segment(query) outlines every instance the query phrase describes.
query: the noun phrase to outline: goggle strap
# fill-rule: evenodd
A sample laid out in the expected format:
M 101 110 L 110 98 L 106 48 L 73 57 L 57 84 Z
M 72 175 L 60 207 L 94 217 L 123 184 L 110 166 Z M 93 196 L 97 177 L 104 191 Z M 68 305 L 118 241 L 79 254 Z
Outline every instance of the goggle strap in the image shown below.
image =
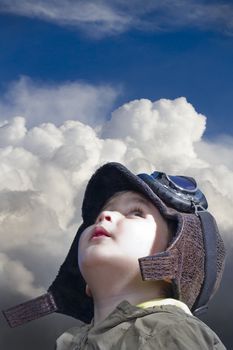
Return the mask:
M 58 310 L 58 308 L 56 304 L 53 296 L 51 292 L 49 292 L 41 296 L 20 304 L 3 311 L 3 314 L 7 321 L 10 327 L 16 327 L 23 324 L 54 312 Z
M 216 223 L 212 215 L 207 211 L 199 211 L 198 214 L 201 220 L 204 235 L 203 233 L 205 256 L 205 278 L 199 295 L 195 304 L 193 308 L 195 310 L 192 312 L 196 315 L 200 315 L 206 311 L 208 307 L 207 305 L 210 298 L 213 292 L 217 276 L 217 256 L 216 251 L 218 230 L 217 229 Z

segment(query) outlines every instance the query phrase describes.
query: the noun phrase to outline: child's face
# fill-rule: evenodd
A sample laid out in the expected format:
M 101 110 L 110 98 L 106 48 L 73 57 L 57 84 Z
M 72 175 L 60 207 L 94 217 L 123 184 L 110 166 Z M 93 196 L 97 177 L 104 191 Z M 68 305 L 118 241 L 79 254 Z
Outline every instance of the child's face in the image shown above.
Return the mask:
M 95 223 L 84 230 L 80 238 L 79 247 L 79 267 L 85 278 L 85 269 L 102 264 L 107 264 L 115 266 L 125 266 L 125 268 L 136 268 L 139 272 L 138 258 L 150 255 L 165 250 L 168 244 L 169 235 L 167 224 L 155 206 L 141 194 L 127 191 L 118 193 L 107 202 L 97 218 Z

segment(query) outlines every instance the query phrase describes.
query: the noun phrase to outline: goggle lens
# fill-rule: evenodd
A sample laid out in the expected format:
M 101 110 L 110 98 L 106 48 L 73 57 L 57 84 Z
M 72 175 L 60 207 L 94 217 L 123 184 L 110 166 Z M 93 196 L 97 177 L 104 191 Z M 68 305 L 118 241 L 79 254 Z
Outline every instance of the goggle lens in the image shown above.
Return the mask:
M 177 176 L 168 176 L 169 179 L 177 186 L 183 189 L 188 191 L 192 191 L 196 190 L 196 183 L 189 178 L 185 177 Z
M 195 180 L 192 178 L 187 177 L 183 176 L 171 176 L 161 172 L 156 171 L 151 174 L 151 175 L 153 178 L 158 180 L 163 181 L 162 179 L 165 177 L 171 184 L 171 186 L 173 186 L 179 188 L 179 189 L 192 192 L 196 190 L 197 189 L 197 185 Z

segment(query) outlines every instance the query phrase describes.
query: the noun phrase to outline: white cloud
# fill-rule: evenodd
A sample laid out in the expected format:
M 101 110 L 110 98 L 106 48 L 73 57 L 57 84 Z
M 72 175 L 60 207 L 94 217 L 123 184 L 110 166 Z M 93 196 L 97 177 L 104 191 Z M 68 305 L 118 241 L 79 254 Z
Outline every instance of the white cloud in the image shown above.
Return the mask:
M 189 0 L 185 1 L 179 0 L 170 0 L 160 1 L 149 0 L 145 2 L 138 0 L 125 1 L 121 0 L 90 0 L 86 1 L 78 0 L 69 0 L 65 1 L 59 0 L 55 2 L 52 0 L 22 0 L 19 2 L 16 0 L 1 0 L 0 8 L 0 12 L 11 13 L 31 17 L 35 17 L 61 25 L 65 25 L 78 28 L 82 30 L 91 36 L 99 38 L 108 35 L 113 35 L 121 33 L 133 28 L 134 29 L 154 31 L 166 31 L 188 26 L 204 29 L 219 30 L 227 34 L 232 34 L 233 28 L 233 6 L 231 2 L 226 0 L 222 2 L 214 1 L 210 3 L 203 0 Z
M 51 0 L 50 1 L 42 0 L 38 1 L 30 0 L 22 0 L 19 2 L 16 0 L 1 0 L 0 8 L 0 12 L 12 13 L 25 16 L 38 18 L 61 25 L 66 25 L 79 28 L 90 34 L 92 36 L 100 37 L 106 35 L 112 35 L 126 30 L 129 26 L 131 18 L 129 14 L 126 15 L 115 10 L 109 6 L 107 2 L 103 1 L 91 1 L 69 0 L 65 1 L 59 0 L 55 2 Z
M 24 296 L 29 297 L 34 297 L 35 295 L 39 295 L 45 292 L 45 289 L 41 287 L 34 287 L 34 279 L 33 275 L 30 271 L 26 269 L 20 261 L 14 260 L 10 260 L 6 254 L 0 253 L 0 288 L 6 290 L 12 290 L 18 292 Z
M 224 164 L 227 164 L 227 166 L 232 172 L 233 168 L 233 155 L 232 151 L 233 147 L 233 137 L 228 135 L 219 135 L 214 141 L 210 141 L 210 140 L 202 142 L 199 142 L 197 146 L 198 150 L 202 154 L 202 158 L 209 162 L 212 166 L 218 166 L 219 164 L 219 155 L 221 155 L 221 157 L 224 161 Z
M 162 99 L 153 103 L 149 100 L 144 99 L 133 101 L 124 105 L 113 112 L 111 120 L 106 123 L 102 130 L 102 135 L 112 138 L 117 138 L 124 139 L 129 148 L 139 149 L 147 160 L 154 164 L 159 168 L 164 168 L 170 171 L 177 170 L 178 167 L 184 170 L 191 166 L 203 167 L 204 163 L 197 155 L 194 149 L 195 143 L 200 140 L 205 129 L 205 117 L 195 111 L 192 105 L 187 102 L 185 98 L 178 98 L 173 101 Z
M 136 25 L 143 30 L 151 30 L 160 31 L 158 30 L 168 31 L 179 28 L 186 27 L 191 27 L 203 29 L 210 29 L 214 31 L 219 30 L 226 34 L 232 34 L 233 26 L 232 13 L 233 15 L 233 7 L 231 2 L 226 0 L 220 3 L 219 1 L 206 2 L 202 0 L 188 0 L 184 1 L 180 0 L 168 0 L 161 2 L 154 1 L 152 0 L 147 3 L 147 6 L 143 7 L 139 0 L 136 0 L 127 4 L 128 10 L 132 10 L 134 6 L 136 16 L 138 20 Z
M 89 110 L 85 110 L 82 120 L 65 120 L 65 114 L 59 119 L 60 123 L 55 123 L 51 113 L 43 115 L 43 121 L 52 118 L 52 122 L 40 124 L 40 119 L 34 118 L 32 109 L 29 120 L 34 120 L 34 126 L 28 126 L 23 117 L 15 117 L 5 122 L 0 131 L 0 242 L 1 250 L 0 263 L 3 271 L 8 271 L 6 267 L 13 266 L 15 272 L 18 265 L 27 283 L 24 291 L 21 281 L 12 273 L 10 285 L 18 292 L 32 294 L 38 291 L 35 286 L 47 270 L 43 283 L 47 288 L 69 248 L 80 220 L 80 208 L 86 183 L 97 167 L 108 161 L 119 161 L 135 172 L 150 171 L 158 169 L 173 173 L 189 174 L 195 176 L 207 195 L 211 210 L 215 215 L 224 234 L 233 242 L 230 232 L 233 228 L 233 219 L 230 211 L 233 205 L 233 178 L 232 159 L 233 141 L 231 137 L 209 142 L 203 138 L 206 118 L 196 112 L 193 106 L 183 97 L 172 100 L 163 99 L 155 102 L 146 99 L 131 101 L 113 111 L 111 120 L 96 129 L 96 123 L 90 123 Z M 48 89 L 39 87 L 41 109 L 47 113 Z M 65 94 L 59 96 L 60 106 L 68 98 Z M 98 103 L 93 110 L 93 121 L 99 112 Z M 17 116 L 17 106 L 17 102 L 12 109 Z M 6 102 L 0 99 L 0 107 Z M 2 272 L 2 278 L 6 278 L 6 272 Z M 8 96 L 17 94 L 8 91 Z M 67 84 L 67 92 L 72 90 Z M 54 87 L 53 93 L 58 90 Z
M 68 119 L 77 120 L 92 125 L 96 125 L 100 121 L 104 119 L 111 109 L 113 103 L 118 95 L 119 91 L 110 86 L 94 86 L 79 82 L 65 83 L 58 85 L 48 85 L 36 83 L 25 77 L 21 77 L 20 80 L 10 84 L 4 95 L 0 101 L 0 121 L 4 126 L 4 121 L 17 116 L 21 116 L 25 117 L 29 126 L 36 125 L 49 121 L 57 125 L 61 124 Z M 20 135 L 24 132 L 23 124 L 20 131 Z M 16 123 L 23 123 L 22 118 Z M 9 132 L 14 133 L 12 128 Z

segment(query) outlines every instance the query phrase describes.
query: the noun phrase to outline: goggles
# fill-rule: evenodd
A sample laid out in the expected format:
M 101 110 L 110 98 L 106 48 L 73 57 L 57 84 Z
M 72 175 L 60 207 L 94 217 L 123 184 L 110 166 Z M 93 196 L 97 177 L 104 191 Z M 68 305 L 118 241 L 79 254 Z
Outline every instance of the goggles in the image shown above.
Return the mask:
M 175 175 L 168 175 L 162 172 L 155 171 L 150 175 L 143 173 L 138 175 L 143 181 L 147 183 L 162 200 L 168 205 L 180 211 L 192 213 L 196 213 L 207 209 L 208 205 L 207 201 L 204 195 L 198 187 L 196 182 L 194 178 L 186 176 Z

